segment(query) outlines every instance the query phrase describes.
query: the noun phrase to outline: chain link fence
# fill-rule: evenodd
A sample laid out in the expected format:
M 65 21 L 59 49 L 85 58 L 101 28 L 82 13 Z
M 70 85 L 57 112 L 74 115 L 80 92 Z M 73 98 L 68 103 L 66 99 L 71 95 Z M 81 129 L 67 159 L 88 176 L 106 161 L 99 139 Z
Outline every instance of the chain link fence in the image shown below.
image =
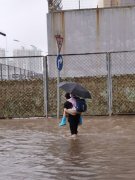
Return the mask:
M 92 99 L 86 99 L 88 106 L 88 110 L 84 115 L 100 115 L 123 114 L 135 114 L 135 51 L 128 51 L 126 52 L 95 53 L 87 54 L 72 54 L 62 55 L 63 59 L 63 67 L 59 74 L 56 63 L 57 55 L 50 55 L 46 57 L 40 57 L 41 64 L 39 63 L 41 67 L 42 71 L 38 71 L 35 67 L 39 67 L 34 65 L 38 60 L 34 61 L 33 60 L 34 64 L 28 63 L 32 68 L 24 69 L 21 67 L 12 67 L 9 63 L 0 65 L 0 77 L 2 77 L 0 80 L 0 90 L 1 94 L 0 99 L 0 118 L 7 117 L 21 117 L 50 116 L 56 116 L 58 111 L 58 99 L 60 106 L 60 116 L 63 112 L 63 104 L 65 101 L 65 92 L 60 89 L 59 100 L 57 90 L 58 79 L 60 82 L 65 81 L 73 81 L 79 83 L 91 92 Z M 34 72 L 41 75 L 39 76 L 34 76 L 31 74 L 31 78 L 27 78 L 30 77 L 26 71 Z M 24 62 L 31 60 L 37 57 L 24 57 L 26 58 Z M 20 57 L 21 62 L 22 57 Z
M 86 54 L 66 55 L 62 55 L 63 59 L 63 68 L 60 72 L 60 82 L 65 81 L 73 81 L 81 84 L 92 93 L 92 100 L 87 100 L 88 108 L 86 115 L 100 115 L 123 114 L 134 114 L 135 112 L 135 55 L 135 51 L 127 51 L 129 52 L 101 53 Z M 56 60 L 57 56 L 47 56 L 48 72 L 48 87 L 49 91 L 48 96 L 48 114 L 52 116 L 57 114 L 57 105 L 58 101 L 57 94 L 58 70 L 57 69 Z M 63 104 L 65 100 L 64 96 L 65 92 L 60 89 L 60 115 L 62 115 L 63 108 Z
M 122 52 L 112 53 L 110 54 L 112 79 L 112 113 L 115 114 L 134 114 L 135 112 L 135 52 L 133 51 L 131 52 Z
M 43 64 L 41 57 L 36 56 L 34 57 L 26 56 L 24 57 L 0 57 L 0 80 L 14 80 L 19 79 L 17 80 L 26 79 L 33 79 L 38 78 L 42 79 L 43 77 L 43 71 L 42 62 Z
M 92 99 L 90 100 L 87 99 L 88 108 L 87 115 L 107 115 L 108 113 L 108 108 L 107 103 L 108 105 L 107 90 L 107 80 L 108 76 L 107 71 L 106 52 L 101 54 L 91 54 L 69 55 L 63 55 L 63 68 L 61 72 L 60 73 L 60 82 L 65 81 L 73 81 L 79 83 L 91 92 L 92 96 Z M 48 81 L 49 97 L 48 95 L 49 101 L 49 106 L 48 111 L 50 115 L 56 115 L 57 111 L 57 79 L 58 71 L 56 65 L 56 56 L 49 56 L 47 57 L 48 63 Z M 61 90 L 60 91 L 60 114 L 62 114 L 63 108 L 63 104 L 65 100 L 64 95 L 66 93 Z
M 11 66 L 10 65 L 0 64 L 0 80 L 15 80 L 30 79 L 38 79 L 36 78 L 40 79 L 38 78 L 42 79 L 43 78 L 43 74 L 28 70 L 17 67 Z
M 32 57 L 28 56 L 30 57 L 6 57 L 0 58 L 0 93 L 1 93 L 0 100 L 0 118 L 19 117 L 27 117 L 44 116 L 44 98 L 43 77 L 43 57 Z M 13 62 L 16 67 L 9 64 L 13 64 Z M 6 65 L 1 63 L 6 62 Z

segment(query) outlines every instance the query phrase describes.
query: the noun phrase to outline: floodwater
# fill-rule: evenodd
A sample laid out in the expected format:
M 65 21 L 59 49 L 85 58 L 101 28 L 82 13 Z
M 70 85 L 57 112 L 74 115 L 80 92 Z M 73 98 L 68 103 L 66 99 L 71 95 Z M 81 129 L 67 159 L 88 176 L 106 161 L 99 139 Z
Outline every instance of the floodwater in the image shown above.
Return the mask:
M 53 118 L 45 119 L 41 118 L 37 119 L 33 118 L 29 119 L 20 119 L 0 120 L 0 180 L 134 180 L 135 178 L 135 116 L 120 116 L 106 117 L 91 117 L 83 119 L 83 125 L 79 127 L 79 133 L 77 139 L 70 138 L 68 124 L 62 128 L 58 127 L 58 120 Z

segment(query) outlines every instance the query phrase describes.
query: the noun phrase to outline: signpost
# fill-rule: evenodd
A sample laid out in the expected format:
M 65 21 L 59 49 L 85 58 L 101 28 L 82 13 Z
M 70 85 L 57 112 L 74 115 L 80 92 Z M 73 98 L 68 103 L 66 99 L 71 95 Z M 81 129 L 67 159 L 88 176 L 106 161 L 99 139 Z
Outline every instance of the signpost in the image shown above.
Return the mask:
M 57 68 L 60 72 L 62 70 L 63 66 L 63 59 L 61 55 L 59 54 L 57 57 Z
M 60 54 L 61 49 L 63 41 L 63 37 L 60 36 L 62 35 L 56 35 L 55 38 L 56 38 L 57 46 L 57 60 L 56 58 L 57 70 L 58 70 L 57 73 L 57 119 L 59 119 L 60 113 L 60 94 L 58 84 L 59 86 L 60 80 L 60 71 L 62 70 L 63 66 L 63 59 L 61 55 Z

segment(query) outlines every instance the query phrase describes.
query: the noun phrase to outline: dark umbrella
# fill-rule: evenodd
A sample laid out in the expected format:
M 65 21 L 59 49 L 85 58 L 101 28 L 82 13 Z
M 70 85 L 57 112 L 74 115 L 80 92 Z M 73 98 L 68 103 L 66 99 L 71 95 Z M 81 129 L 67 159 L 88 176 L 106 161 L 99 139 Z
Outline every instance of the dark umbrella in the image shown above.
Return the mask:
M 67 92 L 80 97 L 85 98 L 91 98 L 91 95 L 89 91 L 84 88 L 84 87 L 77 83 L 73 82 L 63 82 L 59 83 L 59 88 L 60 88 Z

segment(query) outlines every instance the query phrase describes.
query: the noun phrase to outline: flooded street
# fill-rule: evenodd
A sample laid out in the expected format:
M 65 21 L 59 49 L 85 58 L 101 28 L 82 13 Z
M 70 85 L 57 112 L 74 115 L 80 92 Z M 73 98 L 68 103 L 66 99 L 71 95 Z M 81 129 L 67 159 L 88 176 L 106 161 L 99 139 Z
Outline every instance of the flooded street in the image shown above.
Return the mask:
M 85 118 L 81 127 L 79 127 L 79 133 L 77 139 L 71 139 L 68 124 L 64 127 L 58 127 L 59 120 L 51 118 L 47 120 L 43 118 L 37 119 L 20 119 L 0 120 L 0 180 L 72 180 L 135 180 L 135 116 L 120 116 L 106 117 L 102 117 L 93 117 Z

